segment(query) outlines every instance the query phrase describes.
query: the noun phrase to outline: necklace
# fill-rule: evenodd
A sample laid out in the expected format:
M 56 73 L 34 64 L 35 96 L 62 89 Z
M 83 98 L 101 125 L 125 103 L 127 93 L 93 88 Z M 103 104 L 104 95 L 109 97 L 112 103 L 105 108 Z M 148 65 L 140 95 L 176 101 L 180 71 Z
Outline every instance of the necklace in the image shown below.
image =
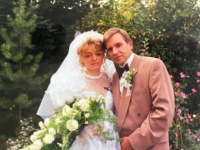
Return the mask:
M 101 75 L 96 76 L 88 75 L 86 72 L 85 75 L 87 78 L 94 79 L 100 79 L 102 77 L 102 73 L 99 74 Z

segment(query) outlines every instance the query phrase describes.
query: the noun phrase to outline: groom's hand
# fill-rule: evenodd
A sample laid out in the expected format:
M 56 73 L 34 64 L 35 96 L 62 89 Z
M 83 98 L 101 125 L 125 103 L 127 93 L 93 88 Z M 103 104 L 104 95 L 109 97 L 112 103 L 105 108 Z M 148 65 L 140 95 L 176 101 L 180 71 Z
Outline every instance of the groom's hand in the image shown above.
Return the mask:
M 122 140 L 121 144 L 121 150 L 134 150 L 131 145 L 128 139 L 128 137 L 124 137 L 120 139 Z

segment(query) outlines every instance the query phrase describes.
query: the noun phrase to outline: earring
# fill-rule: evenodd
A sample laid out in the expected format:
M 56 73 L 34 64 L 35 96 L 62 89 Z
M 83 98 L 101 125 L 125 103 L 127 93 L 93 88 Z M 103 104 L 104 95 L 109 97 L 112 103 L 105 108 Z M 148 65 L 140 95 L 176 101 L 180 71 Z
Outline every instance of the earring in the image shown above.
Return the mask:
M 81 59 L 79 63 L 79 64 L 81 72 L 83 73 L 85 71 L 85 67 L 83 62 L 82 61 Z
M 83 73 L 85 71 L 85 67 L 83 66 L 81 66 L 81 72 Z

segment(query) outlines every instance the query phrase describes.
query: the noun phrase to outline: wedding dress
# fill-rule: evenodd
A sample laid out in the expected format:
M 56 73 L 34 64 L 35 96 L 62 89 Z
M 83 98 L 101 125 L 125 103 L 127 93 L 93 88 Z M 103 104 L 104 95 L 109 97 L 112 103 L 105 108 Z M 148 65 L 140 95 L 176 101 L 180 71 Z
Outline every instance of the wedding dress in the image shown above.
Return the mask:
M 109 130 L 111 136 L 116 139 L 116 140 L 113 140 L 104 142 L 101 140 L 101 136 L 97 136 L 93 135 L 93 126 L 91 125 L 86 125 L 73 143 L 70 149 L 71 150 L 120 150 L 120 144 L 117 140 L 118 138 L 119 140 L 119 136 L 116 130 L 107 122 L 105 122 L 104 125 L 104 130 Z M 111 115 L 113 115 L 114 107 L 113 99 L 111 91 L 105 90 L 104 87 L 108 87 L 109 85 L 108 79 L 106 79 L 106 75 L 104 74 L 96 77 L 90 76 L 86 74 L 86 79 L 85 77 L 86 82 L 86 86 L 83 91 L 83 93 L 85 96 L 90 95 L 90 93 L 94 91 L 102 93 L 104 95 L 105 95 L 106 108 L 110 110 Z

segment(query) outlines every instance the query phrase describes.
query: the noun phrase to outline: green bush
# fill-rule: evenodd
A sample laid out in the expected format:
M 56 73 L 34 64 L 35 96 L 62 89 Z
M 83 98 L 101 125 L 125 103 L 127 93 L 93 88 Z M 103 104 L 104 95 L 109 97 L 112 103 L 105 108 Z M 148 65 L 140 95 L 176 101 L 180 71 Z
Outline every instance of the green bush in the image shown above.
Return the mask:
M 185 90 L 187 88 L 188 84 L 187 85 L 187 80 L 190 80 L 190 77 L 181 72 L 180 75 L 180 81 L 182 82 L 176 82 L 172 77 L 172 81 L 175 93 L 175 114 L 174 119 L 169 131 L 170 137 L 170 146 L 172 150 L 184 149 L 191 150 L 196 150 L 200 149 L 200 110 L 193 111 L 191 106 L 193 105 L 193 101 L 195 97 L 199 91 L 196 90 L 196 88 L 192 88 L 189 90 L 191 91 L 186 93 Z M 200 72 L 197 72 L 195 76 L 196 76 L 196 81 L 199 87 L 200 85 Z

